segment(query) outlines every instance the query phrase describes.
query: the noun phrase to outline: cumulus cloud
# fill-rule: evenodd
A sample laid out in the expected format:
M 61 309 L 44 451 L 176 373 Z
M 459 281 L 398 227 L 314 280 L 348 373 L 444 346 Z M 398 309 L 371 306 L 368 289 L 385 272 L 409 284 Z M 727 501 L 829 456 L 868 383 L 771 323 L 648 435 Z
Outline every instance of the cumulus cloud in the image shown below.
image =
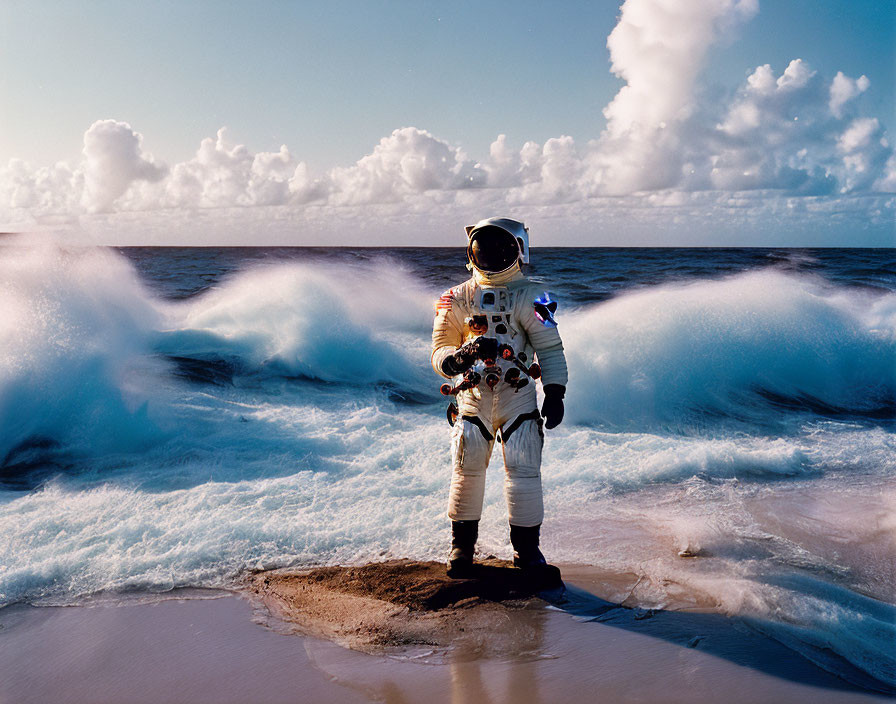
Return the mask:
M 849 119 L 845 104 L 869 86 L 868 78 L 852 80 L 839 72 L 828 85 L 805 61 L 794 59 L 779 77 L 768 64 L 758 67 L 749 77 L 718 128 L 720 149 L 713 158 L 712 183 L 714 187 L 731 189 L 770 188 L 786 189 L 792 192 L 817 195 L 836 191 L 845 192 L 871 188 L 882 172 L 888 156 L 892 153 L 879 122 L 873 118 Z
M 83 190 L 83 171 L 74 171 L 66 162 L 60 162 L 50 167 L 36 167 L 20 159 L 12 158 L 4 169 L 0 169 L 0 209 L 4 205 L 12 209 L 22 209 L 42 213 L 74 212 L 80 207 L 80 194 Z
M 704 100 L 698 79 L 709 49 L 759 10 L 754 0 L 693 0 L 687 3 L 668 0 L 627 0 L 622 6 L 619 22 L 608 38 L 612 71 L 626 82 L 604 110 L 608 125 L 598 141 L 588 150 L 581 192 L 587 196 L 616 195 L 665 190 L 781 190 L 797 195 L 817 195 L 873 188 L 888 188 L 890 182 L 883 174 L 891 150 L 880 130 L 847 155 L 841 143 L 857 97 L 871 86 L 866 75 L 853 79 L 839 72 L 828 85 L 804 60 L 794 58 L 779 76 L 768 63 L 754 69 L 728 106 Z
M 500 135 L 490 146 L 490 159 L 481 167 L 487 175 L 487 182 L 490 187 L 508 189 L 508 201 L 512 203 L 530 203 L 539 204 L 568 202 L 582 199 L 580 179 L 585 169 L 584 158 L 571 136 L 564 136 L 549 139 L 542 145 L 531 141 L 525 143 L 519 151 L 515 151 L 507 144 L 506 135 Z
M 868 89 L 870 85 L 870 81 L 864 74 L 855 80 L 846 76 L 839 70 L 831 84 L 829 91 L 829 107 L 833 115 L 838 118 L 843 117 L 843 109 L 847 102 L 851 100 Z
M 883 173 L 878 178 L 873 185 L 873 190 L 879 192 L 896 193 L 896 155 L 891 151 L 885 165 Z
M 697 221 L 707 213 L 725 212 L 730 222 L 739 222 L 735 214 L 751 212 L 760 217 L 816 217 L 820 203 L 840 197 L 869 205 L 869 218 L 891 217 L 895 200 L 877 194 L 896 192 L 896 158 L 880 120 L 862 113 L 863 95 L 873 89 L 867 76 L 821 76 L 806 59 L 794 58 L 785 68 L 764 64 L 750 70 L 742 85 L 729 87 L 730 100 L 708 100 L 699 78 L 709 51 L 757 12 L 756 0 L 625 0 L 618 23 L 607 39 L 612 71 L 625 82 L 605 108 L 606 128 L 595 140 L 578 144 L 569 135 L 514 146 L 500 134 L 480 161 L 423 129 L 409 126 L 394 130 L 354 163 L 315 174 L 284 145 L 276 152 L 256 152 L 234 140 L 225 128 L 201 142 L 193 157 L 167 168 L 144 149 L 143 137 L 124 121 L 100 120 L 86 130 L 81 163 L 35 166 L 14 158 L 0 172 L 0 209 L 39 216 L 127 211 L 190 212 L 218 209 L 280 207 L 280 217 L 307 211 L 333 219 L 368 208 L 382 222 L 398 222 L 405 213 L 424 214 L 454 208 L 472 212 L 487 205 L 497 211 L 561 212 L 571 218 L 569 208 L 591 209 L 596 202 L 640 212 L 648 208 L 670 213 L 679 221 Z
M 149 199 L 156 197 L 167 207 L 219 208 L 223 207 L 304 204 L 323 197 L 326 191 L 321 181 L 311 177 L 305 162 L 296 162 L 285 144 L 276 152 L 261 152 L 253 154 L 245 145 L 233 143 L 226 128 L 221 128 L 215 138 L 203 139 L 193 159 L 176 165 L 161 194 L 146 194 Z
M 380 140 L 371 154 L 364 157 L 351 167 L 334 169 L 330 175 L 335 203 L 346 204 L 390 202 L 409 194 L 432 190 L 454 190 L 484 186 L 487 174 L 473 162 L 460 150 L 424 131 L 413 127 L 393 130 L 391 135 Z
M 758 8 L 757 0 L 694 0 L 687 2 L 672 0 L 626 0 L 621 9 L 619 22 L 606 40 L 611 59 L 611 71 L 626 82 L 604 110 L 607 124 L 600 146 L 591 162 L 591 175 L 596 192 L 616 194 L 673 187 L 678 184 L 685 161 L 682 131 L 697 111 L 695 89 L 696 81 L 708 50 L 724 32 L 755 14 Z
M 506 135 L 500 134 L 490 146 L 489 160 L 481 166 L 486 171 L 488 186 L 502 188 L 517 187 L 535 182 L 539 180 L 543 163 L 543 147 L 535 142 L 531 141 L 526 142 L 520 150 L 515 150 L 508 144 Z
M 628 135 L 649 133 L 687 118 L 693 110 L 694 86 L 706 53 L 723 29 L 752 16 L 759 9 L 756 0 L 695 0 L 688 2 L 673 0 L 627 0 L 622 6 L 619 22 L 607 39 L 611 60 L 611 71 L 627 82 L 604 110 L 609 138 L 619 138 Z
M 91 125 L 84 136 L 83 189 L 81 201 L 88 212 L 98 212 L 110 210 L 117 199 L 123 195 L 135 181 L 159 181 L 166 173 L 167 169 L 155 163 L 151 155 L 144 153 L 142 146 L 142 135 L 134 131 L 128 123 L 114 120 L 100 120 Z
M 881 185 L 887 182 L 886 166 L 892 163 L 892 150 L 889 146 L 879 122 L 876 118 L 858 118 L 853 120 L 837 140 L 837 149 L 842 155 L 843 172 L 841 191 L 846 192 L 873 188 L 876 182 Z

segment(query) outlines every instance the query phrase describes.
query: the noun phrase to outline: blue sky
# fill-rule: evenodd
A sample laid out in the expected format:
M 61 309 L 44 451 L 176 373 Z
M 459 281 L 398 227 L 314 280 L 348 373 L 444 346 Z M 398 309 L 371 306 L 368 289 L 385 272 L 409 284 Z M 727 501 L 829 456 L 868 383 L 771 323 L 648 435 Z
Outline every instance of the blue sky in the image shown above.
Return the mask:
M 4 105 L 20 104 L 28 108 L 6 114 L 1 159 L 14 156 L 50 159 L 76 156 L 84 129 L 98 117 L 118 116 L 153 137 L 154 151 L 171 160 L 193 152 L 201 139 L 225 124 L 255 149 L 277 149 L 283 142 L 320 167 L 351 162 L 363 156 L 378 139 L 397 127 L 415 125 L 473 148 L 486 147 L 501 132 L 536 141 L 566 133 L 586 139 L 598 135 L 603 121 L 599 112 L 619 83 L 607 72 L 606 36 L 614 25 L 617 8 L 613 3 L 560 5 L 560 11 L 541 2 L 504 5 L 412 2 L 242 3 L 214 2 L 104 3 L 68 4 L 31 2 L 7 5 L 3 41 L 5 65 L 13 65 L 3 84 Z
M 0 7 L 0 166 L 18 158 L 34 170 L 66 160 L 76 176 L 81 167 L 90 189 L 90 164 L 80 167 L 86 132 L 97 120 L 116 120 L 141 133 L 145 161 L 118 169 L 129 179 L 125 192 L 113 187 L 95 210 L 147 210 L 133 205 L 142 182 L 161 182 L 181 163 L 193 159 L 201 141 L 225 125 L 234 146 L 242 144 L 253 154 L 278 151 L 285 144 L 294 163 L 303 162 L 311 180 L 318 176 L 346 190 L 344 175 L 331 178 L 329 169 L 353 167 L 396 129 L 411 126 L 450 146 L 457 177 L 464 169 L 459 161 L 485 162 L 499 133 L 517 151 L 529 140 L 546 149 L 550 139 L 570 136 L 584 164 L 589 140 L 599 140 L 608 123 L 602 112 L 626 82 L 611 72 L 607 39 L 621 15 L 618 2 L 513 3 L 357 2 L 51 2 L 6 0 Z M 720 18 L 709 40 L 697 33 L 683 51 L 699 55 L 699 80 L 687 86 L 689 113 L 735 103 L 748 75 L 765 63 L 778 78 L 794 59 L 802 59 L 817 86 L 805 89 L 820 95 L 840 71 L 852 81 L 866 75 L 869 87 L 854 92 L 840 134 L 856 119 L 878 120 L 875 130 L 866 124 L 865 144 L 893 135 L 896 3 L 888 0 L 782 0 L 761 2 L 758 7 L 712 9 Z M 368 203 L 404 201 L 418 191 L 457 190 L 457 183 L 436 174 L 399 193 L 375 187 Z M 517 192 L 506 203 L 531 208 L 570 204 L 574 198 L 550 188 L 537 194 Z M 747 190 L 770 186 L 781 195 L 800 195 L 780 173 L 766 183 L 757 176 Z M 884 177 L 866 182 L 861 192 L 878 193 L 886 182 L 885 154 L 866 155 Z M 468 176 L 477 185 L 524 188 L 526 178 L 496 179 L 493 168 L 488 177 Z M 659 192 L 707 192 L 707 186 L 684 185 L 673 180 L 647 188 Z M 40 221 L 47 198 L 20 199 Z M 627 195 L 615 188 L 583 190 L 583 197 Z M 679 5 L 733 5 L 737 0 L 683 0 Z M 53 202 L 84 205 L 90 198 L 76 194 Z M 721 113 L 705 121 L 704 130 L 724 121 Z M 316 202 L 319 196 L 301 196 L 297 207 Z M 410 138 L 407 149 L 431 149 Z M 355 196 L 334 204 L 359 206 Z M 793 169 L 798 148 L 785 158 Z M 849 177 L 838 174 L 839 191 Z M 187 202 L 180 195 L 165 206 Z M 684 17 L 685 34 L 695 23 Z M 257 205 L 284 204 L 270 199 Z M 683 126 L 679 138 L 694 130 Z M 638 180 L 631 189 L 645 191 Z

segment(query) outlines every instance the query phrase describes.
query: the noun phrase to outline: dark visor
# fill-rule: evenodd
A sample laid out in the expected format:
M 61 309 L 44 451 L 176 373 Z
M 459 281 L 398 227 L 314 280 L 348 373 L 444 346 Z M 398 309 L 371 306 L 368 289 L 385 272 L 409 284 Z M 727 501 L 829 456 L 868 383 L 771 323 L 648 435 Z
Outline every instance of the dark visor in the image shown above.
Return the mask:
M 515 237 L 510 233 L 502 228 L 489 225 L 476 230 L 471 235 L 469 250 L 469 255 L 472 262 L 479 270 L 490 272 L 500 272 L 510 268 L 518 258 L 520 253 L 519 245 Z

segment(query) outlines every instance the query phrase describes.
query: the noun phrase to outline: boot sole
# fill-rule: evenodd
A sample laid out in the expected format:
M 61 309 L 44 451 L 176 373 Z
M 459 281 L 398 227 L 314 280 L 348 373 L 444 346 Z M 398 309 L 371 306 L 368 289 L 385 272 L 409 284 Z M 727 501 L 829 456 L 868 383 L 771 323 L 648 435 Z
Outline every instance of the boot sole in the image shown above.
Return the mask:
M 472 577 L 473 573 L 473 562 L 461 565 L 448 565 L 447 568 L 446 573 L 449 578 L 456 579 L 463 579 Z

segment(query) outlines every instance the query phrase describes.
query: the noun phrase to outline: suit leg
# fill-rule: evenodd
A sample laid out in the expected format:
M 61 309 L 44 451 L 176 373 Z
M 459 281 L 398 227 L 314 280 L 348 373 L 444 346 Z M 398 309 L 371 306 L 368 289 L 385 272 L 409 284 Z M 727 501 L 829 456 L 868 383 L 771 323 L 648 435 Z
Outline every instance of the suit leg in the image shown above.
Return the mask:
M 480 520 L 484 495 L 486 472 L 493 446 L 494 439 L 483 424 L 479 425 L 465 417 L 459 417 L 451 431 L 453 467 L 449 498 L 448 517 L 454 521 L 473 521 Z
M 502 445 L 505 468 L 505 497 L 507 502 L 509 522 L 514 526 L 531 527 L 541 525 L 544 516 L 541 476 L 540 470 L 543 444 L 543 433 L 540 418 L 530 418 L 523 421 L 509 433 L 502 431 L 503 441 Z M 504 426 L 505 430 L 514 425 L 512 421 Z

